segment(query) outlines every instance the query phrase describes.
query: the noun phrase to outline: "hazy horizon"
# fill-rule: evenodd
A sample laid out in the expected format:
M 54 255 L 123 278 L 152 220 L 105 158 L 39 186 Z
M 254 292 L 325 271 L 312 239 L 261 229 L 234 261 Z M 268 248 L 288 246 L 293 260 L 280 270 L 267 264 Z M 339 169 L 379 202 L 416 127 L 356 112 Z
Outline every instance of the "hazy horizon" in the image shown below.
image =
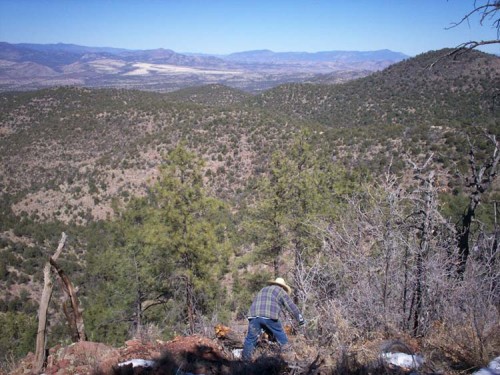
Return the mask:
M 251 2 L 223 0 L 204 1 L 190 0 L 178 1 L 98 0 L 74 1 L 54 0 L 50 1 L 30 0 L 0 0 L 0 40 L 10 43 L 56 44 L 60 43 L 94 47 L 102 47 L 141 50 L 163 48 L 182 53 L 221 55 L 244 51 L 269 50 L 276 52 L 373 51 L 386 49 L 412 56 L 432 50 L 456 46 L 466 41 L 496 39 L 496 30 L 486 23 L 481 27 L 478 16 L 456 27 L 448 28 L 454 23 L 458 22 L 473 9 L 474 0 L 433 0 L 403 1 L 398 0 L 342 2 L 330 0 L 307 1 L 291 0 L 277 0 L 272 2 L 257 0 Z M 500 46 L 496 45 L 480 49 L 487 52 L 500 54 Z
M 268 49 L 261 49 L 247 50 L 235 51 L 223 54 L 214 53 L 177 51 L 172 49 L 163 47 L 143 49 L 133 49 L 110 46 L 110 45 L 105 46 L 85 45 L 70 43 L 56 42 L 58 43 L 39 43 L 25 42 L 13 43 L 1 40 L 0 43 L 4 42 L 13 45 L 35 45 L 54 46 L 61 45 L 82 47 L 100 49 L 111 49 L 133 51 L 162 50 L 171 50 L 179 54 L 194 55 L 221 56 L 227 56 L 232 54 L 256 52 L 288 53 L 297 54 L 314 54 L 328 52 L 370 52 L 388 51 L 396 53 L 403 53 L 401 52 L 388 49 L 368 50 L 335 50 L 301 51 L 275 51 Z

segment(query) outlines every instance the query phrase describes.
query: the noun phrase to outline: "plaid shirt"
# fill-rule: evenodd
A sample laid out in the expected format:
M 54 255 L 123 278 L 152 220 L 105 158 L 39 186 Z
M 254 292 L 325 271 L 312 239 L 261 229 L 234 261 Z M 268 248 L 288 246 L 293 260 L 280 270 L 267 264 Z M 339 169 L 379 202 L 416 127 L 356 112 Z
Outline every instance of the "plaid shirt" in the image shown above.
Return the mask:
M 283 307 L 298 321 L 303 320 L 299 310 L 288 295 L 283 288 L 277 285 L 271 285 L 263 288 L 255 297 L 248 313 L 248 318 L 260 317 L 278 320 Z

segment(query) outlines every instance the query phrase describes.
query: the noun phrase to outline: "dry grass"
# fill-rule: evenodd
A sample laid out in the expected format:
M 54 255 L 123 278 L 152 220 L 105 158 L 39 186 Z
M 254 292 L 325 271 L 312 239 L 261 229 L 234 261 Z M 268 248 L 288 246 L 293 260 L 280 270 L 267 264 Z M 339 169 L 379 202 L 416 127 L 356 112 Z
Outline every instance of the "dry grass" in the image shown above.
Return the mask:
M 500 327 L 498 324 L 491 329 L 481 338 L 478 336 L 477 332 L 472 325 L 462 321 L 462 324 L 451 325 L 447 325 L 443 323 L 436 323 L 431 332 L 424 340 L 426 351 L 431 354 L 430 360 L 441 366 L 445 366 L 457 370 L 468 370 L 481 367 L 485 365 L 493 358 L 498 355 L 498 351 L 500 347 Z

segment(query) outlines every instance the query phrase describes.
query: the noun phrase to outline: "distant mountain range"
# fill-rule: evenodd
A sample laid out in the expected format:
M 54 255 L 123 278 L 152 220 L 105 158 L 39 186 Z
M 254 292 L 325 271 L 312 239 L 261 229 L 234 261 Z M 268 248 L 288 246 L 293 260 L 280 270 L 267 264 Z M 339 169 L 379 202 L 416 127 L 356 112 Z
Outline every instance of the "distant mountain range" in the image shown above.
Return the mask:
M 407 58 L 404 54 L 387 50 L 373 51 L 326 51 L 313 53 L 301 52 L 276 52 L 265 50 L 241 52 L 225 55 L 181 54 L 168 49 L 136 50 L 102 47 L 89 47 L 70 44 L 11 44 L 0 41 L 0 91 L 21 90 L 29 90 L 62 85 L 77 85 L 91 87 L 104 87 L 133 88 L 164 92 L 186 87 L 217 83 L 249 91 L 260 91 L 286 82 L 317 82 L 327 75 L 327 83 L 341 82 L 354 78 L 365 76 Z
M 303 52 L 275 52 L 268 50 L 257 50 L 255 51 L 250 51 L 234 53 L 226 56 L 221 56 L 221 58 L 228 61 L 258 63 L 279 63 L 302 62 L 344 62 L 349 63 L 383 61 L 388 61 L 397 62 L 409 57 L 399 52 L 394 52 L 389 50 L 367 51 L 325 51 L 313 53 Z

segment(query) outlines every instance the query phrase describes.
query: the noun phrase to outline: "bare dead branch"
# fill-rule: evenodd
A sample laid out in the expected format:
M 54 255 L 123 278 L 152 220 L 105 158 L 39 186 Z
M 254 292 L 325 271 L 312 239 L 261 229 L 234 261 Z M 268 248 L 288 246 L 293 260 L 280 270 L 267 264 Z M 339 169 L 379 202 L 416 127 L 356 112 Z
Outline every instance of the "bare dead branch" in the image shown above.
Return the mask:
M 69 315 L 69 322 L 70 326 L 74 331 L 73 333 L 75 341 L 85 341 L 86 337 L 82 313 L 80 309 L 78 300 L 75 289 L 72 283 L 69 278 L 59 266 L 53 258 L 50 258 L 49 261 L 51 265 L 57 272 L 62 282 L 64 291 L 65 291 L 70 301 L 72 311 Z
M 51 278 L 51 269 L 50 262 L 46 262 L 44 269 L 44 285 L 38 313 L 38 328 L 37 333 L 35 354 L 33 362 L 33 369 L 34 373 L 40 373 L 43 367 L 45 359 L 46 332 L 47 324 L 47 313 L 48 307 L 52 293 L 53 285 Z M 63 250 L 67 236 L 63 231 L 56 251 L 50 259 L 57 259 Z
M 475 4 L 475 8 L 465 15 L 463 17 L 460 21 L 452 23 L 449 27 L 445 28 L 447 30 L 454 28 L 464 23 L 465 22 L 469 22 L 470 18 L 471 17 L 475 14 L 483 12 L 480 23 L 482 24 L 483 20 L 486 16 L 485 17 L 485 13 L 492 14 L 490 13 L 496 11 L 495 6 L 494 4 L 490 4 L 488 0 L 488 3 L 481 6 L 476 6 Z M 493 9 L 489 8 L 493 7 Z
M 427 66 L 427 69 L 431 69 L 438 63 L 447 58 L 451 57 L 456 58 L 461 55 L 465 53 L 475 49 L 478 47 L 488 45 L 496 44 L 500 44 L 500 39 L 492 39 L 494 40 L 473 41 L 465 42 L 455 47 L 452 51 L 447 53 L 440 57 L 438 59 Z
M 469 194 L 469 203 L 464 214 L 463 214 L 457 230 L 457 237 L 460 257 L 459 262 L 460 266 L 458 270 L 460 277 L 464 272 L 470 252 L 469 238 L 470 238 L 471 227 L 477 208 L 481 202 L 482 196 L 491 186 L 497 175 L 498 165 L 500 161 L 500 143 L 494 134 L 489 134 L 484 130 L 484 135 L 489 139 L 493 146 L 493 150 L 487 160 L 482 163 L 479 167 L 475 158 L 475 149 L 469 138 L 468 139 L 470 149 L 469 156 L 469 161 L 471 177 L 467 185 L 473 189 Z
M 458 54 L 465 51 L 474 49 L 480 46 L 495 44 L 500 44 L 500 40 L 498 39 L 491 39 L 493 40 L 472 41 L 467 42 L 463 43 L 456 47 L 454 51 L 451 52 L 447 55 L 452 56 Z

